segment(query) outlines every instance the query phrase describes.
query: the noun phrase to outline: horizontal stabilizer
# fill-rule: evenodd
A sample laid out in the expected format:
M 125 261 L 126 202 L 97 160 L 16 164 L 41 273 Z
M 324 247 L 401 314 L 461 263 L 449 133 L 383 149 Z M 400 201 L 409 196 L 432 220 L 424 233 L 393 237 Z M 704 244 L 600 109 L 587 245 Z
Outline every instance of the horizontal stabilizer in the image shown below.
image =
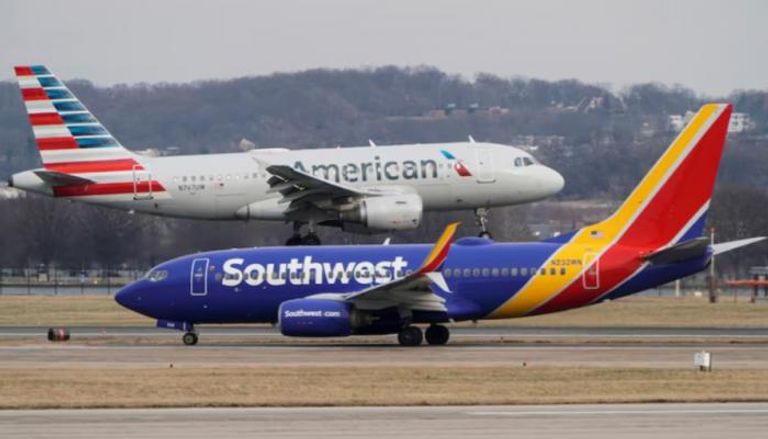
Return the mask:
M 709 241 L 706 237 L 702 237 L 682 242 L 675 245 L 652 253 L 645 256 L 644 259 L 654 264 L 667 264 L 679 262 L 706 255 Z
M 714 255 L 717 255 L 723 253 L 745 246 L 761 241 L 766 239 L 766 237 L 755 237 L 751 238 L 719 243 L 712 245 Z
M 94 183 L 94 181 L 89 179 L 69 174 L 59 172 L 38 170 L 33 172 L 44 181 L 51 186 L 58 186 L 81 185 Z

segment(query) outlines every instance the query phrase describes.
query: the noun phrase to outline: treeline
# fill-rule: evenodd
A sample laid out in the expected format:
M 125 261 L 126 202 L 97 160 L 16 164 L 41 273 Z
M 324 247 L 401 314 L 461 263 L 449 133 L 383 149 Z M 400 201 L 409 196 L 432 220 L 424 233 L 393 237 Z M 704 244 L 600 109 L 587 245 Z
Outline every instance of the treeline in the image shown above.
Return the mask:
M 69 86 L 124 145 L 135 150 L 176 147 L 183 153 L 239 151 L 240 140 L 246 138 L 260 147 L 319 147 L 367 144 L 369 138 L 379 144 L 457 141 L 472 135 L 475 139 L 510 144 L 532 143 L 540 146 L 535 155 L 564 174 L 567 184 L 559 199 L 620 199 L 627 194 L 675 135 L 667 127 L 667 116 L 696 109 L 705 100 L 688 89 L 654 84 L 634 85 L 618 92 L 572 80 L 554 82 L 481 75 L 470 81 L 429 67 L 409 68 L 384 67 L 359 70 L 322 70 L 186 84 L 139 84 L 99 88 L 84 80 L 68 81 Z M 145 265 L 186 252 L 223 247 L 282 244 L 289 228 L 279 224 L 214 223 L 156 218 L 33 197 L 0 201 L 0 266 L 53 261 L 70 266 L 105 264 Z M 766 135 L 768 131 L 768 91 L 743 91 L 727 97 L 738 111 L 749 113 L 756 125 L 749 134 L 730 136 L 719 179 L 720 187 L 749 187 L 750 198 L 741 197 L 742 190 L 729 192 L 729 210 L 723 210 L 713 201 L 713 221 L 732 221 L 727 212 L 762 208 L 763 204 L 747 205 L 750 199 L 764 197 L 768 185 Z M 15 83 L 0 82 L 0 179 L 14 172 L 39 166 L 39 158 L 18 90 Z M 526 208 L 495 210 L 492 222 L 498 239 L 526 239 Z M 466 233 L 476 234 L 471 214 L 428 214 L 424 229 L 396 236 L 400 241 L 423 241 L 433 238 L 449 219 L 463 218 Z M 737 237 L 764 232 L 757 209 L 746 218 L 743 226 L 723 233 Z M 359 237 L 323 231 L 325 242 L 378 241 L 378 237 Z M 758 251 L 750 251 L 749 263 L 762 263 Z M 441 109 L 456 110 L 442 116 Z

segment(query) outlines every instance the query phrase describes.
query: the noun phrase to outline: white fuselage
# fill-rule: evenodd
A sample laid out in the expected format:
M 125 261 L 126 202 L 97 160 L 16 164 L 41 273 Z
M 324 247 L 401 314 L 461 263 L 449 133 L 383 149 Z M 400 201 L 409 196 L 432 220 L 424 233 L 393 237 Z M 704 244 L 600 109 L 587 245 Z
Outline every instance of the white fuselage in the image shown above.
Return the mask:
M 462 143 L 397 145 L 391 146 L 331 148 L 295 150 L 279 149 L 257 150 L 239 153 L 159 157 L 136 156 L 142 168 L 121 173 L 88 174 L 87 177 L 98 182 L 130 181 L 139 189 L 142 183 L 153 182 L 151 193 L 91 194 L 58 197 L 159 215 L 189 218 L 225 220 L 237 219 L 284 220 L 288 203 L 280 202 L 281 194 L 268 191 L 271 176 L 264 164 L 287 165 L 331 182 L 357 189 L 391 189 L 418 193 L 422 200 L 424 210 L 468 209 L 519 204 L 539 200 L 557 193 L 563 187 L 563 179 L 557 172 L 536 162 L 529 154 L 517 148 L 498 144 L 466 142 Z M 51 190 L 31 171 L 14 175 L 12 183 L 15 187 L 52 194 Z

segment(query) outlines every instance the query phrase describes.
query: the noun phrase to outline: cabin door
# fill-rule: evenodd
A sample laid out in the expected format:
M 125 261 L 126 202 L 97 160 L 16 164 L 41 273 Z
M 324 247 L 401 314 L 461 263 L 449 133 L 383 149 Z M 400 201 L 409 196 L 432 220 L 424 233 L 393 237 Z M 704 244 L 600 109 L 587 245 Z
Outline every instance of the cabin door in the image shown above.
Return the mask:
M 133 165 L 133 188 L 134 200 L 149 200 L 153 199 L 151 174 L 140 165 Z
M 207 258 L 197 258 L 192 261 L 190 283 L 190 294 L 193 296 L 203 296 L 207 295 L 207 286 L 209 259 Z
M 479 147 L 475 147 L 475 169 L 473 170 L 476 176 L 476 181 L 480 183 L 491 183 L 495 181 L 494 168 L 491 151 L 490 149 Z
M 587 267 L 583 274 L 583 287 L 588 290 L 598 289 L 600 286 L 600 263 L 599 254 L 592 252 L 585 254 L 583 258 L 583 264 Z

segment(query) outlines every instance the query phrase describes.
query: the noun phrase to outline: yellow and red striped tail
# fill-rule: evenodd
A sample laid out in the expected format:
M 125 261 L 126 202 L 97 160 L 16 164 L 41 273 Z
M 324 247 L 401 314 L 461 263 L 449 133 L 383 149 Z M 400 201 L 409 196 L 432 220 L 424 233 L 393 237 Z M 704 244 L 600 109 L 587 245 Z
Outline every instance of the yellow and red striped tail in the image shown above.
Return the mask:
M 422 274 L 432 272 L 439 270 L 446 259 L 455 235 L 457 229 L 460 223 L 455 221 L 447 226 L 440 237 L 435 244 L 432 250 L 416 273 Z

